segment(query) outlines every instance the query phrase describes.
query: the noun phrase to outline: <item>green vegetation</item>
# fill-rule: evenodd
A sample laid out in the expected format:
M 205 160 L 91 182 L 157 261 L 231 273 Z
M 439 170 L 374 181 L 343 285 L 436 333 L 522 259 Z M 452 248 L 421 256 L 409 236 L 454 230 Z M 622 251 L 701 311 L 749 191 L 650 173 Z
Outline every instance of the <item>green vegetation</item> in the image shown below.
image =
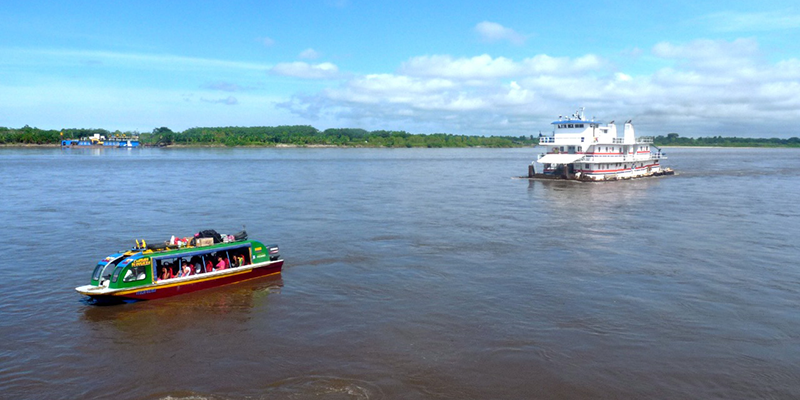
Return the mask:
M 749 138 L 727 137 L 718 136 L 694 138 L 680 137 L 678 133 L 670 133 L 666 136 L 658 136 L 654 138 L 654 144 L 658 146 L 704 146 L 727 147 L 800 147 L 800 138 L 794 137 L 786 139 L 772 138 Z
M 151 133 L 125 132 L 111 132 L 101 129 L 65 129 L 63 138 L 80 138 L 98 133 L 107 137 L 120 134 L 139 135 L 141 143 L 145 145 L 178 145 L 201 146 L 205 145 L 234 146 L 266 146 L 289 145 L 305 146 L 314 145 L 374 147 L 510 147 L 535 146 L 538 142 L 538 137 L 528 136 L 513 137 L 503 136 L 492 136 L 488 137 L 445 134 L 412 134 L 402 131 L 368 131 L 361 129 L 330 129 L 320 131 L 310 126 L 278 126 L 274 127 L 211 127 L 193 128 L 180 132 L 174 132 L 166 127 L 155 128 Z M 0 128 L 0 144 L 59 144 L 59 131 L 38 129 L 26 126 L 19 129 Z
M 48 144 L 59 145 L 61 138 L 60 133 L 63 132 L 63 139 L 69 139 L 78 138 L 91 136 L 95 134 L 103 135 L 107 137 L 124 135 L 129 136 L 138 135 L 138 132 L 121 132 L 117 130 L 113 132 L 103 129 L 77 129 L 51 130 L 44 130 L 26 125 L 24 127 L 17 129 L 12 128 L 0 127 L 0 145 L 27 144 L 37 144 L 41 145 Z
M 431 148 L 452 147 L 511 147 L 536 146 L 539 138 L 532 135 L 515 137 L 507 136 L 470 136 L 439 133 L 433 134 L 412 134 L 402 131 L 390 131 L 382 130 L 370 131 L 348 128 L 320 131 L 313 127 L 304 125 L 265 127 L 205 127 L 191 128 L 181 132 L 174 132 L 166 127 L 157 128 L 148 133 L 111 131 L 103 129 L 82 129 L 44 130 L 27 126 L 17 129 L 0 127 L 0 145 L 28 144 L 45 145 L 59 145 L 61 137 L 73 139 L 99 134 L 105 136 L 139 136 L 143 145 L 234 146 L 272 146 L 283 145 L 312 146 L 316 145 L 357 147 L 427 147 Z M 743 138 L 718 136 L 694 138 L 681 137 L 676 133 L 671 133 L 653 138 L 657 146 L 708 146 L 731 147 L 800 147 L 800 138 L 794 137 L 788 139 L 770 138 Z

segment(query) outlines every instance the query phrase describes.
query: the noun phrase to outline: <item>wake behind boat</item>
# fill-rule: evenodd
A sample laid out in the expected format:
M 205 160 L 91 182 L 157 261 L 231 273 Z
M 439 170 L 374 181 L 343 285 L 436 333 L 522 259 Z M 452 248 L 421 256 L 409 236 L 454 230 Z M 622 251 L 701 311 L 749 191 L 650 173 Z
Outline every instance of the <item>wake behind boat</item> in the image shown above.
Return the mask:
M 197 234 L 191 239 L 171 239 L 169 243 L 154 245 L 136 241 L 136 246 L 129 250 L 113 254 L 99 261 L 95 267 L 89 284 L 75 288 L 77 292 L 99 302 L 110 301 L 132 301 L 156 299 L 266 276 L 280 274 L 283 263 L 277 245 L 265 245 L 261 242 L 247 239 L 247 234 L 243 231 L 234 236 L 220 235 L 211 229 Z

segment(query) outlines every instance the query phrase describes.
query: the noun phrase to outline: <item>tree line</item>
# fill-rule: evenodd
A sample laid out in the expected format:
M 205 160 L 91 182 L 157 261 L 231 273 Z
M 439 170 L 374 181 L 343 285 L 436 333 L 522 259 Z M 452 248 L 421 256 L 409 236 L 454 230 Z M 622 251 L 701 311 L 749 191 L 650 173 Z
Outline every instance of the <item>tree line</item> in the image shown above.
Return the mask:
M 703 146 L 726 147 L 800 147 L 800 138 L 796 137 L 792 137 L 787 139 L 773 138 L 751 138 L 729 137 L 717 136 L 693 138 L 686 137 L 682 137 L 677 133 L 670 133 L 665 136 L 656 136 L 653 143 L 658 146 Z
M 311 126 L 295 125 L 296 126 L 226 127 L 194 127 L 181 132 L 175 132 L 166 127 L 155 128 L 152 132 L 142 133 L 134 131 L 112 132 L 102 129 L 81 129 L 43 130 L 26 126 L 20 129 L 0 128 L 0 144 L 59 144 L 61 139 L 72 139 L 100 134 L 106 137 L 123 135 L 130 136 L 138 136 L 142 145 L 199 145 L 241 146 L 314 145 L 376 147 L 517 147 L 537 145 L 538 139 L 531 135 L 515 137 L 507 136 L 479 136 L 457 135 L 443 133 L 429 134 L 413 134 L 403 131 L 376 130 L 372 131 L 351 128 L 329 129 L 320 131 Z
M 75 139 L 99 134 L 106 137 L 117 136 L 138 136 L 142 145 L 181 145 L 262 146 L 293 145 L 301 146 L 320 145 L 354 147 L 513 147 L 534 146 L 538 144 L 538 137 L 531 135 L 515 137 L 511 136 L 473 136 L 442 133 L 426 134 L 413 134 L 403 131 L 376 130 L 372 131 L 354 128 L 339 128 L 320 131 L 308 125 L 244 127 L 195 127 L 177 133 L 166 127 L 155 128 L 152 132 L 122 131 L 111 131 L 103 129 L 87 129 L 81 128 L 57 130 L 45 130 L 25 125 L 19 129 L 0 127 L 0 145 L 27 144 L 48 145 L 58 145 L 61 139 Z M 786 139 L 772 138 L 747 138 L 715 136 L 694 138 L 682 137 L 677 133 L 670 133 L 665 136 L 661 135 L 654 138 L 654 144 L 660 146 L 708 146 L 731 147 L 800 147 L 800 138 L 794 137 Z

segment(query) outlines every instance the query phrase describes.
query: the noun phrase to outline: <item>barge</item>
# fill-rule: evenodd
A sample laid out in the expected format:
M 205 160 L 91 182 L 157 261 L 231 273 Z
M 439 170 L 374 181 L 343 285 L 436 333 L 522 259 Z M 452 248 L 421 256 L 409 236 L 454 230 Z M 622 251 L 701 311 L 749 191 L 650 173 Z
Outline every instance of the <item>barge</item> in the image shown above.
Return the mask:
M 223 238 L 214 231 L 202 231 L 216 234 L 184 240 L 171 240 L 169 244 L 149 245 L 143 240 L 130 250 L 118 252 L 105 257 L 96 264 L 89 284 L 74 289 L 80 294 L 87 296 L 95 303 L 128 302 L 157 299 L 281 273 L 283 262 L 277 245 L 266 245 L 256 240 L 248 240 L 245 232 Z
M 128 136 L 111 136 L 107 138 L 105 135 L 95 134 L 89 137 L 83 137 L 79 139 L 61 139 L 61 148 L 80 147 L 111 148 L 135 148 L 140 146 L 139 136 L 126 137 Z
M 590 181 L 615 180 L 674 174 L 671 169 L 662 167 L 660 161 L 667 158 L 661 149 L 654 145 L 652 137 L 635 137 L 632 120 L 625 121 L 622 137 L 618 137 L 616 126 L 613 121 L 603 124 L 593 119 L 587 121 L 581 108 L 570 116 L 562 116 L 556 121 L 552 122 L 553 130 L 551 135 L 540 135 L 539 146 L 544 150 L 528 168 L 528 178 L 537 179 L 560 179 Z

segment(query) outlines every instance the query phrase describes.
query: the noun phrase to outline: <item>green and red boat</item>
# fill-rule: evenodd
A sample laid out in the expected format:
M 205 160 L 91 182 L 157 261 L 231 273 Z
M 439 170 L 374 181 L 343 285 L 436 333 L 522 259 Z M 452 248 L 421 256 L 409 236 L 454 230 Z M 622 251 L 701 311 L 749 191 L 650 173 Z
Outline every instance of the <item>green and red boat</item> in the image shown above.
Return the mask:
M 228 236 L 224 241 L 219 237 L 190 239 L 185 245 L 179 239 L 176 245 L 148 245 L 143 241 L 130 250 L 114 253 L 98 262 L 93 272 L 90 284 L 75 288 L 78 293 L 88 296 L 95 302 L 127 302 L 157 299 L 267 276 L 280 274 L 284 260 L 280 257 L 278 245 L 265 245 L 261 242 L 247 239 L 246 233 L 242 232 L 234 236 Z

